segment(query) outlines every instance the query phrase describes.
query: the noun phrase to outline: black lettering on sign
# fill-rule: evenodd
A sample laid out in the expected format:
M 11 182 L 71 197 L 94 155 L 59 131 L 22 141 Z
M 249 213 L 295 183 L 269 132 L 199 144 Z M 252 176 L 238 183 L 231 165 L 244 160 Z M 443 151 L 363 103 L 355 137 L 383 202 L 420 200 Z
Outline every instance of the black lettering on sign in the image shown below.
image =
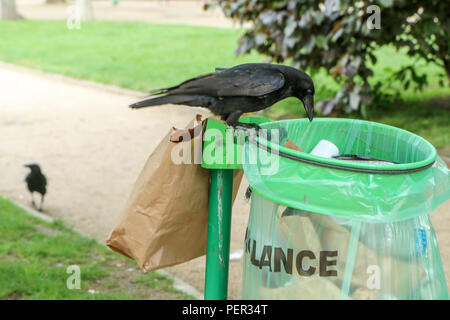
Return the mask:
M 285 253 L 284 249 L 279 247 L 274 248 L 270 245 L 264 245 L 261 252 L 261 256 L 256 257 L 257 246 L 257 242 L 249 237 L 248 237 L 245 244 L 246 250 L 250 255 L 250 263 L 255 266 L 260 268 L 265 267 L 269 267 L 270 272 L 272 272 L 272 258 L 273 256 L 273 272 L 281 272 L 281 265 L 283 262 L 284 271 L 288 274 L 293 274 L 293 257 L 294 253 L 292 248 L 287 248 L 287 256 Z M 303 250 L 298 253 L 296 257 L 296 270 L 300 276 L 311 276 L 315 273 L 317 268 L 312 265 L 316 259 L 316 255 L 311 250 Z M 320 251 L 319 268 L 319 276 L 324 277 L 337 276 L 337 269 L 331 269 L 329 268 L 337 265 L 338 250 L 334 251 Z M 307 266 L 309 263 L 309 269 L 304 269 L 303 265 Z M 272 255 L 272 247 L 274 251 Z M 336 259 L 329 259 L 334 257 Z
M 247 226 L 244 240 L 244 243 L 245 249 L 247 253 L 250 253 L 250 238 L 248 236 L 248 228 Z
M 307 257 L 312 260 L 315 260 L 315 256 L 313 252 L 308 250 L 304 250 L 299 252 L 296 258 L 296 262 L 297 272 L 302 276 L 309 276 L 313 275 L 316 269 L 317 268 L 310 266 L 309 270 L 304 270 L 302 266 L 303 258 Z
M 283 251 L 283 249 L 275 246 L 274 251 L 274 272 L 281 272 L 281 261 L 283 261 L 284 269 L 287 274 L 292 274 L 293 254 L 293 249 L 288 249 L 287 252 L 287 258 Z
M 245 240 L 244 247 L 246 252 L 249 253 L 250 253 L 250 243 L 251 239 L 250 238 L 246 238 Z
M 271 260 L 272 246 L 268 245 L 264 245 L 260 260 L 260 269 L 264 266 L 268 266 L 270 271 L 272 271 L 271 264 Z
M 337 259 L 333 260 L 329 260 L 326 258 L 331 257 L 337 257 L 338 255 L 338 251 L 321 251 L 320 254 L 320 276 L 325 277 L 333 276 L 337 276 L 337 270 L 327 270 L 328 265 L 329 266 L 336 266 L 337 264 Z
M 256 259 L 255 254 L 256 256 L 256 240 L 253 240 L 253 243 L 251 253 L 251 263 L 256 266 L 259 266 L 260 264 L 260 262 Z

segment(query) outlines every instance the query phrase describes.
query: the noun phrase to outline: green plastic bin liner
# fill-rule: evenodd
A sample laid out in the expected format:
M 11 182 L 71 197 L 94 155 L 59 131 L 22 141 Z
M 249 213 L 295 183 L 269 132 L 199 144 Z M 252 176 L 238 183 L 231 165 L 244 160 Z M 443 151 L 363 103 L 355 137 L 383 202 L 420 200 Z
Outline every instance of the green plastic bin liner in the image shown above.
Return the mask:
M 437 155 L 435 148 L 423 138 L 401 129 L 366 121 L 346 119 L 319 119 L 310 123 L 307 119 L 272 122 L 261 125 L 263 129 L 273 130 L 270 141 L 261 135 L 246 142 L 243 153 L 243 169 L 252 189 L 251 209 L 245 241 L 243 287 L 243 299 L 448 299 L 449 296 L 438 245 L 429 214 L 436 207 L 449 199 L 449 171 L 445 164 Z M 321 139 L 329 140 L 339 148 L 340 154 L 352 154 L 389 161 L 396 164 L 365 163 L 320 157 L 308 154 Z M 292 140 L 303 152 L 281 147 L 288 139 Z

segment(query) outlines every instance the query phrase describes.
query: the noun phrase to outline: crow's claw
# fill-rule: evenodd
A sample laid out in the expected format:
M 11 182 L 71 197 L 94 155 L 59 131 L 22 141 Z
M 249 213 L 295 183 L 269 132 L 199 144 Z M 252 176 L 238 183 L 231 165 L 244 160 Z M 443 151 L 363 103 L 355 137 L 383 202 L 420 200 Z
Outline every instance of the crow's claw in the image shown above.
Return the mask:
M 236 126 L 235 125 L 235 129 L 240 130 L 254 130 L 258 131 L 262 129 L 261 128 L 258 124 L 254 123 L 248 123 L 238 122 Z

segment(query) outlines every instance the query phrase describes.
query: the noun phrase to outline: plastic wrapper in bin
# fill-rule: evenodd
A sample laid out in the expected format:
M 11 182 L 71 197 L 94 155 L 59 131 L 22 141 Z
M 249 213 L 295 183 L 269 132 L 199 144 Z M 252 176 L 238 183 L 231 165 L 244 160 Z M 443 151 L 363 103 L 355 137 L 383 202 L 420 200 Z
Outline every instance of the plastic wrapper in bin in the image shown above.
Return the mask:
M 305 152 L 301 152 L 280 147 L 285 141 L 280 141 L 279 145 L 258 137 L 247 142 L 244 149 L 244 171 L 253 191 L 250 215 L 245 244 L 243 292 L 243 299 L 448 299 L 448 291 L 437 241 L 429 215 L 437 206 L 449 199 L 449 171 L 444 162 L 437 156 L 435 148 L 424 139 L 401 129 L 365 121 L 345 119 L 316 119 L 311 123 L 307 120 L 291 120 L 262 124 L 262 129 L 281 129 L 282 140 L 290 139 Z M 321 139 L 329 140 L 337 146 L 341 154 L 354 154 L 388 161 L 396 164 L 353 162 L 308 155 Z

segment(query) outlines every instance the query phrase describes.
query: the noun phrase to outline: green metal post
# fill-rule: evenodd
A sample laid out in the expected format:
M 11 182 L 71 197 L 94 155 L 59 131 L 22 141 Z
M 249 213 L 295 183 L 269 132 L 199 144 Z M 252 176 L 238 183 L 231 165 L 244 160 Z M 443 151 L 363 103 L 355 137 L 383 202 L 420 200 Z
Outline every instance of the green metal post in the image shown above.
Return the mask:
M 205 282 L 205 300 L 227 300 L 229 256 L 231 224 L 232 196 L 233 186 L 234 169 L 242 169 L 241 152 L 242 154 L 242 145 L 238 145 L 233 141 L 227 140 L 227 130 L 229 127 L 223 122 L 211 119 L 208 119 L 205 129 L 203 151 L 208 150 L 202 153 L 202 167 L 210 170 L 209 210 L 207 244 Z M 259 124 L 270 121 L 270 119 L 250 117 L 241 117 L 239 121 Z M 216 133 L 210 135 L 206 134 L 212 130 Z
M 205 289 L 204 300 L 227 300 L 228 279 L 229 257 L 232 203 L 233 177 L 233 169 L 210 169 L 210 176 L 209 212 L 208 221 L 207 247 L 206 260 Z

